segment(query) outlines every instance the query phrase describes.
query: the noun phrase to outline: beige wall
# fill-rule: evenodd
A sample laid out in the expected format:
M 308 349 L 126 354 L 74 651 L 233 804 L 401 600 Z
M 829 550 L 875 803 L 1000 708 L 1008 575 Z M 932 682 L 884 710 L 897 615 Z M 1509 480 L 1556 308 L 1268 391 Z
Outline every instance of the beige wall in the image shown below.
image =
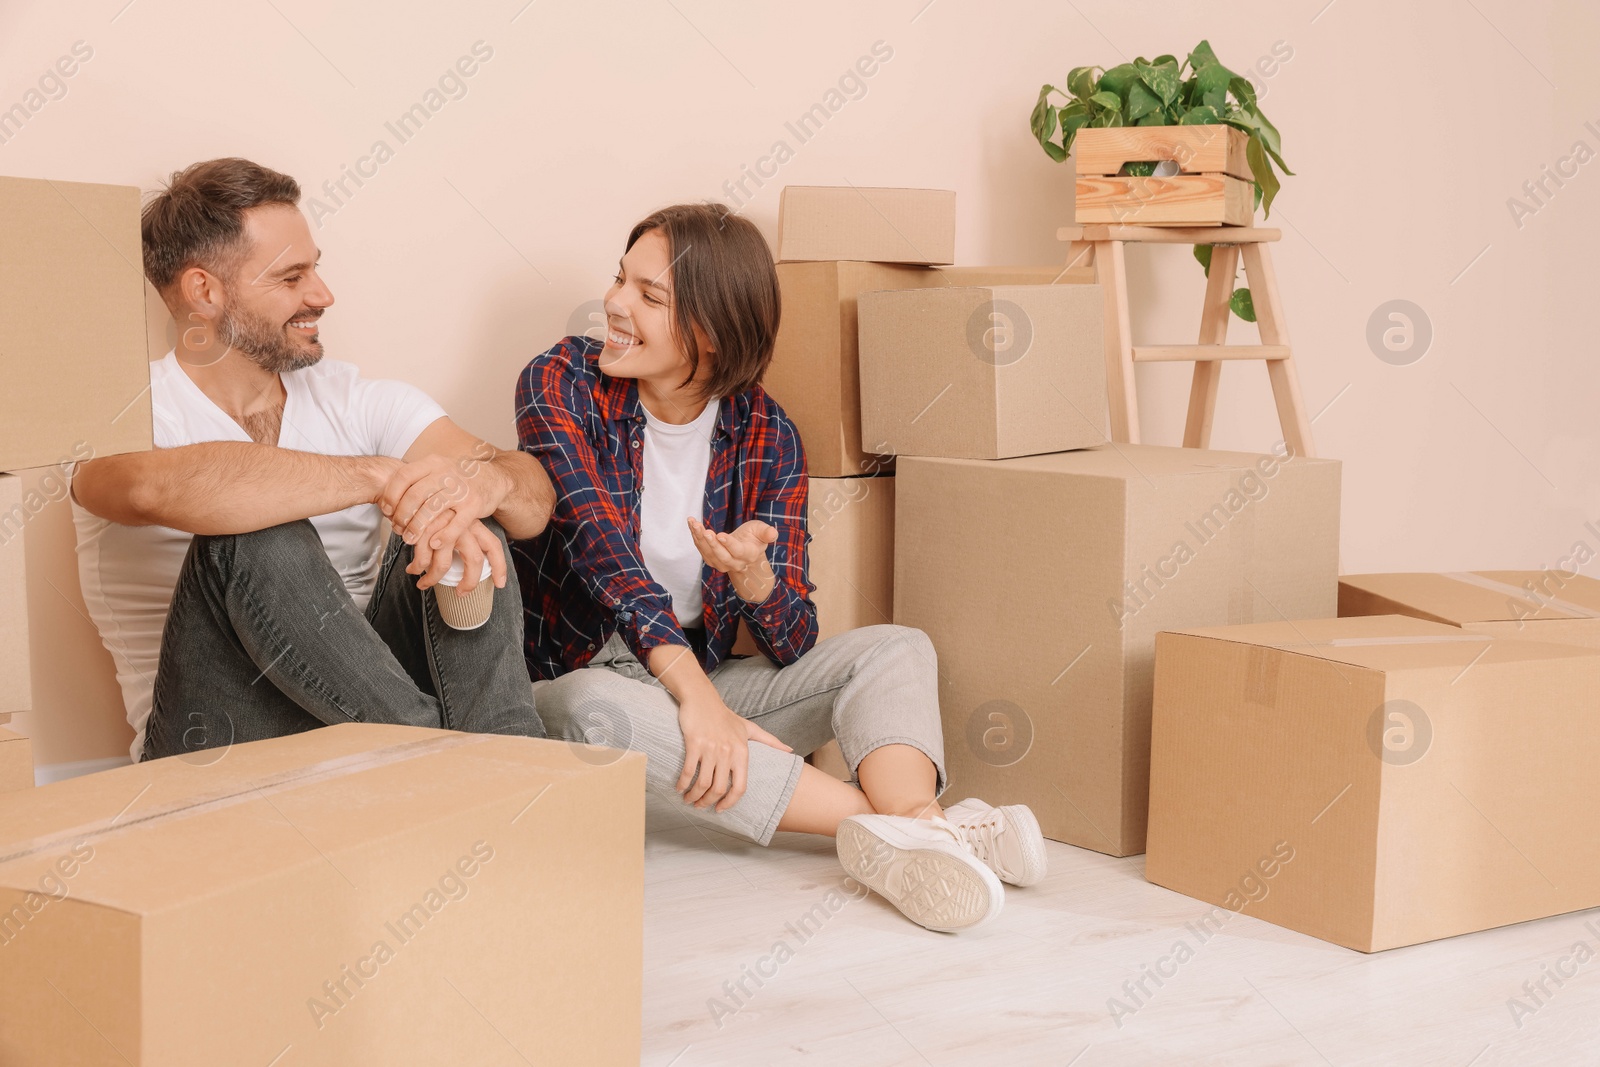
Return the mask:
M 1185 50 L 1204 35 L 1236 69 L 1285 46 L 1294 55 L 1265 81 L 1265 101 L 1298 176 L 1288 180 L 1272 222 L 1286 231 L 1276 259 L 1308 404 L 1322 454 L 1345 459 L 1344 570 L 1540 566 L 1558 563 L 1580 540 L 1600 551 L 1600 482 L 1592 250 L 1600 219 L 1600 162 L 1589 163 L 1518 227 L 1506 201 L 1581 140 L 1600 151 L 1600 77 L 1590 60 L 1598 18 L 1575 0 L 1522 4 L 1351 0 L 1149 5 L 1093 0 L 971 4 L 953 0 L 777 5 L 689 0 L 578 4 L 513 0 L 467 5 L 150 0 L 98 0 L 93 6 L 13 2 L 0 6 L 0 108 L 9 107 L 77 40 L 94 55 L 0 152 L 0 173 L 152 186 L 163 173 L 198 158 L 241 153 L 292 173 L 337 211 L 319 218 L 326 277 L 340 300 L 324 326 L 330 354 L 426 387 L 467 426 L 503 445 L 513 442 L 511 386 L 523 362 L 566 332 L 570 316 L 603 291 L 630 222 L 663 202 L 715 197 L 784 138 L 795 152 L 745 209 L 771 235 L 783 183 L 913 184 L 957 189 L 961 262 L 1039 264 L 1061 256 L 1053 231 L 1071 217 L 1070 175 L 1030 141 L 1026 120 L 1040 82 L 1063 82 L 1070 66 Z M 1132 250 L 1136 335 L 1149 341 L 1193 339 L 1201 275 L 1184 250 Z M 1262 369 L 1248 364 L 1225 372 L 1216 444 L 1265 450 L 1278 438 Z M 1431 350 L 1410 367 L 1380 363 L 1364 339 L 1369 315 L 1392 298 L 1420 305 L 1434 328 Z M 116 755 L 124 741 L 112 722 L 75 731 L 72 707 L 34 715 L 42 762 Z M 785 129 L 881 39 L 894 54 L 807 144 Z M 1140 367 L 1146 440 L 1179 440 L 1188 368 Z M 385 129 L 480 40 L 494 52 L 407 144 Z M 394 153 L 341 207 L 320 192 L 382 139 Z

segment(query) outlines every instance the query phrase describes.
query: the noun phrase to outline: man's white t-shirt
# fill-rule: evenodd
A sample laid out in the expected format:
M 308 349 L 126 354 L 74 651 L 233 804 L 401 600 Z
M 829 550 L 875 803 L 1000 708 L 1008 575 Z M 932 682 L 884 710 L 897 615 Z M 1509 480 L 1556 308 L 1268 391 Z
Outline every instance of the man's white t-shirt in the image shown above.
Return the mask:
M 73 499 L 72 507 L 77 534 L 80 581 L 88 611 L 114 661 L 128 717 L 136 733 L 130 753 L 136 761 L 141 754 L 158 665 L 161 638 L 176 582 L 193 535 L 163 526 L 130 527 L 88 513 Z M 323 360 L 314 366 L 280 375 L 286 394 L 278 445 L 287 449 L 330 455 L 378 455 L 401 458 L 427 426 L 446 414 L 442 408 L 419 389 L 399 381 L 362 379 L 353 364 Z M 150 366 L 154 445 L 163 448 L 218 441 L 251 441 L 244 429 L 200 390 L 172 353 Z M 381 512 L 367 503 L 311 519 L 332 562 L 360 610 L 370 598 L 382 552 Z
M 646 419 L 642 448 L 643 474 L 640 550 L 651 577 L 671 594 L 674 614 L 683 628 L 703 627 L 702 560 L 686 521 L 690 516 L 703 520 L 707 479 L 711 460 L 711 440 L 720 405 L 713 399 L 692 422 L 680 425 L 662 422 L 641 405 Z

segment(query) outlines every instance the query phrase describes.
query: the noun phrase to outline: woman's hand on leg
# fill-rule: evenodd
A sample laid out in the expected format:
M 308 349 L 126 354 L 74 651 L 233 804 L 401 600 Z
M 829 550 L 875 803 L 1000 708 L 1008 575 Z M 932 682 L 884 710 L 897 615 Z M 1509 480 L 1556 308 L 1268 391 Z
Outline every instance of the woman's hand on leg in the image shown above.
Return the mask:
M 738 802 L 746 790 L 749 756 L 748 741 L 757 741 L 788 753 L 792 749 L 758 725 L 738 716 L 712 691 L 679 702 L 679 723 L 684 737 L 686 753 L 684 767 L 676 787 L 687 802 L 698 808 L 714 807 L 717 812 L 724 812 Z

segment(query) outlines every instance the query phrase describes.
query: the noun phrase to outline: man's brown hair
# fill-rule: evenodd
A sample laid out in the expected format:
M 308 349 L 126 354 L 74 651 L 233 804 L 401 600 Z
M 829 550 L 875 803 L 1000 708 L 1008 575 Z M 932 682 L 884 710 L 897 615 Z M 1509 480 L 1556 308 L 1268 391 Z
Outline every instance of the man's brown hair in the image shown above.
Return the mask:
M 244 213 L 252 208 L 270 204 L 298 205 L 301 189 L 293 178 L 242 158 L 231 157 L 199 162 L 172 174 L 165 188 L 143 207 L 141 227 L 145 275 L 156 290 L 164 292 L 184 269 L 197 265 L 227 280 L 234 273 L 247 250 L 243 247 Z
M 702 354 L 691 326 L 698 325 L 705 334 L 714 353 L 713 366 L 702 390 L 706 397 L 734 396 L 758 385 L 771 361 L 781 313 L 780 293 L 770 248 L 753 222 L 711 204 L 685 204 L 662 208 L 638 223 L 628 236 L 628 250 L 648 231 L 661 229 L 669 248 L 675 338 L 688 356 L 691 380 L 698 371 Z

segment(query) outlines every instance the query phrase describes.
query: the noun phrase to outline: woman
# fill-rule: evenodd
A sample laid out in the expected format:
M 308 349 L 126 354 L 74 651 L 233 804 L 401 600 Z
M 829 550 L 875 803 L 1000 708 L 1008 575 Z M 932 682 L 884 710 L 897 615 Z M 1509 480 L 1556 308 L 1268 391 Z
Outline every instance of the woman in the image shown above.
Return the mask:
M 520 445 L 543 462 L 558 490 L 556 511 L 545 534 L 514 552 L 527 606 L 527 657 L 538 709 L 551 735 L 646 752 L 650 785 L 673 791 L 718 828 L 766 844 L 777 829 L 835 835 L 844 869 L 926 928 L 969 929 L 998 915 L 1003 897 L 999 879 L 1026 886 L 1044 875 L 1044 849 L 1037 822 L 1026 807 L 992 808 L 975 800 L 943 812 L 935 799 L 945 784 L 934 649 L 921 631 L 888 625 L 863 628 L 819 642 L 807 574 L 807 475 L 799 434 L 759 383 L 772 355 L 781 302 L 770 250 L 752 223 L 704 204 L 663 208 L 634 227 L 605 302 L 605 342 L 571 336 L 528 364 L 516 391 Z M 836 736 L 854 776 L 847 785 L 800 759 Z M 742 619 L 762 655 L 729 657 Z

